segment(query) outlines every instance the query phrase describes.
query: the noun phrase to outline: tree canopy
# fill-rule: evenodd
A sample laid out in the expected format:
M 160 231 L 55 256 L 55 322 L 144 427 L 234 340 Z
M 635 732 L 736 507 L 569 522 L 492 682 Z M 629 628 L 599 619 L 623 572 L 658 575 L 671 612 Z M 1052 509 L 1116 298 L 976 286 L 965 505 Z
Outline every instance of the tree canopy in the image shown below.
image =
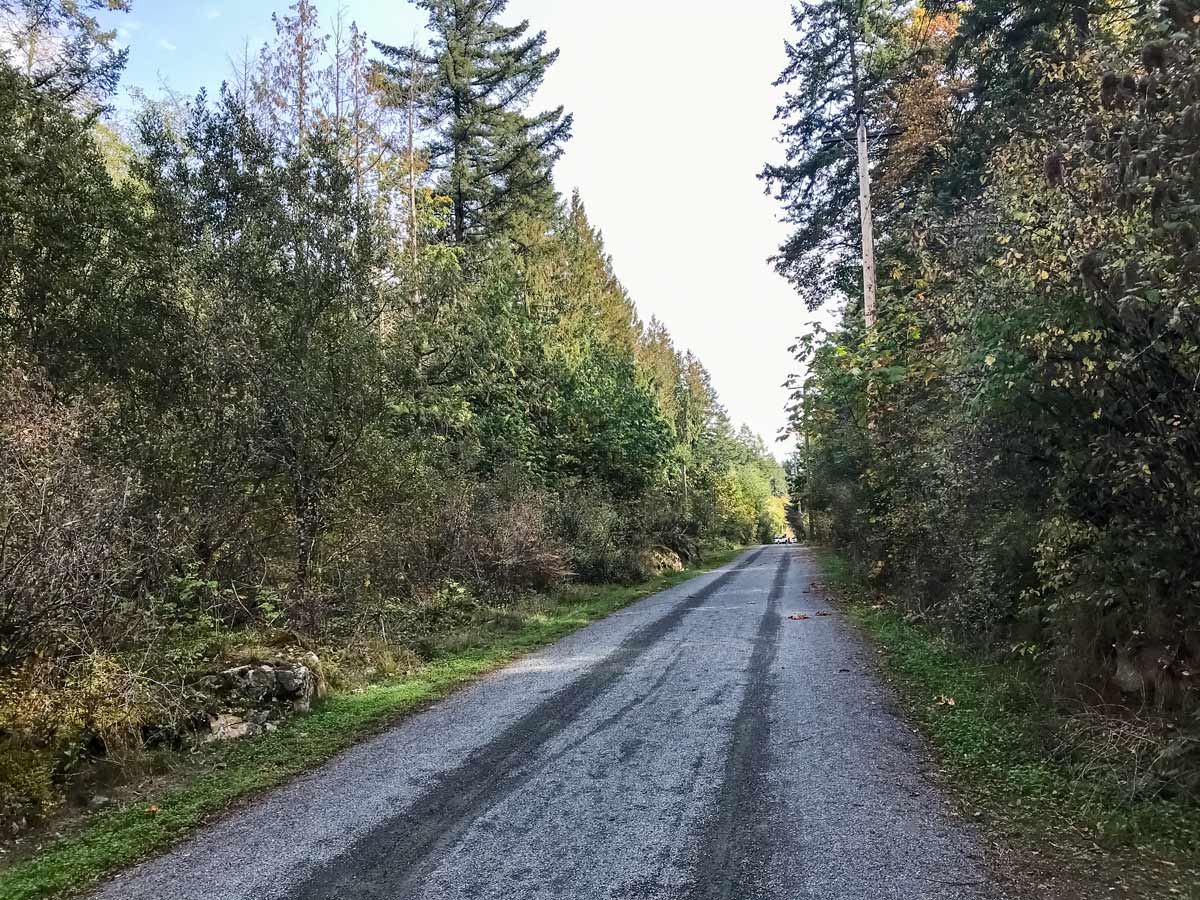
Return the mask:
M 547 215 L 556 200 L 550 172 L 571 132 L 572 119 L 561 107 L 527 116 L 526 108 L 559 52 L 546 49 L 546 32 L 531 32 L 528 20 L 507 26 L 499 21 L 508 3 L 491 0 L 422 0 L 416 5 L 429 12 L 430 49 L 376 44 L 389 62 L 383 68 L 391 97 L 398 99 L 419 91 L 423 124 L 434 132 L 426 148 L 428 163 L 441 177 L 436 190 L 450 199 L 452 236 L 457 243 L 480 239 L 508 228 L 520 214 Z

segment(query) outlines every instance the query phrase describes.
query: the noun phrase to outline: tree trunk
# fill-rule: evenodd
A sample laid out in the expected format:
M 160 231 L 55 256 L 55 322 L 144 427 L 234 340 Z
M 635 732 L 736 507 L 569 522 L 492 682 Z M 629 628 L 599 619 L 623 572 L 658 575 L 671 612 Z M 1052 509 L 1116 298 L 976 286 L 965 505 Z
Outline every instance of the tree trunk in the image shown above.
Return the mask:
M 320 531 L 319 510 L 315 493 L 305 482 L 304 477 L 298 476 L 293 488 L 293 509 L 295 520 L 296 557 L 292 597 L 292 604 L 307 626 L 315 631 L 320 621 L 319 599 L 313 595 L 310 583 L 315 550 Z
M 454 117 L 455 123 L 453 157 L 453 173 L 452 177 L 454 197 L 454 234 L 456 243 L 463 244 L 465 236 L 465 202 L 463 181 L 462 164 L 463 151 L 462 144 L 462 123 L 463 113 L 461 97 L 456 94 L 454 102 Z
M 418 94 L 417 69 L 414 64 L 409 86 L 407 128 L 409 176 L 408 181 L 409 223 L 409 246 L 412 269 L 414 305 L 420 303 L 420 290 L 417 274 L 419 256 L 416 189 L 415 135 L 416 129 L 416 110 Z M 416 45 L 414 40 L 413 49 L 414 60 L 416 55 Z

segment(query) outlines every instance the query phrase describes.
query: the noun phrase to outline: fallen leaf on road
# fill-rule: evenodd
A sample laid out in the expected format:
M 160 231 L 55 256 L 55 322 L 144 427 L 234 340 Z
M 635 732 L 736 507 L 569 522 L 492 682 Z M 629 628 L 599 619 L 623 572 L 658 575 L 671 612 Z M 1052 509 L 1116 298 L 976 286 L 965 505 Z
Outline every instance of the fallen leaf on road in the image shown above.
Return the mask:
M 788 620 L 805 620 L 810 618 L 810 616 L 803 614 L 796 613 L 788 616 Z
M 827 611 L 822 611 L 815 613 L 816 616 L 823 617 L 829 616 L 832 614 Z

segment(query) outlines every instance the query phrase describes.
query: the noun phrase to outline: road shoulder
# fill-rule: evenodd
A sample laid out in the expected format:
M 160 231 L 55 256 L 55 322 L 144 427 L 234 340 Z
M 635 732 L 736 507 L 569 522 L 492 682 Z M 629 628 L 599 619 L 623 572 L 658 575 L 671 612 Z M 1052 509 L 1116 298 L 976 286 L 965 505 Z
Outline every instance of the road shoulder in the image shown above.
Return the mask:
M 985 840 L 990 868 L 1016 893 L 1045 900 L 1080 900 L 1102 895 L 1127 900 L 1159 900 L 1163 898 L 1200 898 L 1200 823 L 1194 815 L 1167 801 L 1132 806 L 1104 793 L 1108 787 L 1071 770 L 1046 747 L 1053 714 L 1042 697 L 1014 667 L 978 657 L 905 618 L 858 582 L 835 555 L 820 553 L 827 580 L 820 586 L 860 633 L 881 677 L 889 684 L 902 715 L 918 729 L 934 755 L 931 775 L 965 820 L 973 822 Z

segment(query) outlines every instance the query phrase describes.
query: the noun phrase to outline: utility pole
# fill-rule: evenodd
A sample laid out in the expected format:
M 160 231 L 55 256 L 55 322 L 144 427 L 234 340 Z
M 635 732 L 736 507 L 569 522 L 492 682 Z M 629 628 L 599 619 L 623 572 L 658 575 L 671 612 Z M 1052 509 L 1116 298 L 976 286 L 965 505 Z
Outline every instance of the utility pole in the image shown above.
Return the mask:
M 894 128 L 872 135 L 868 135 L 865 97 L 859 73 L 857 43 L 857 38 L 851 40 L 849 49 L 855 121 L 855 149 L 857 157 L 857 169 L 862 251 L 863 289 L 863 313 L 868 336 L 874 332 L 877 320 L 876 279 L 870 175 L 869 138 L 891 137 L 900 134 L 902 129 Z M 825 145 L 844 144 L 849 146 L 850 136 L 826 137 L 820 142 Z
M 414 303 L 420 305 L 420 291 L 418 279 L 419 243 L 416 177 L 417 179 L 415 148 L 417 108 L 421 88 L 418 84 L 419 70 L 416 60 L 418 51 L 416 39 L 414 34 L 411 53 L 412 62 L 408 86 L 409 90 L 406 105 L 407 123 L 408 187 L 408 242 L 414 282 Z
M 872 135 L 868 134 L 865 109 L 857 104 L 855 111 L 857 168 L 862 248 L 864 318 L 868 334 L 874 331 L 877 319 L 876 278 L 869 158 L 869 137 L 891 137 L 902 133 L 902 129 L 893 128 Z M 826 145 L 841 144 L 849 145 L 849 136 L 824 138 L 821 143 Z
M 865 100 L 859 72 L 856 30 L 849 47 L 856 130 L 857 169 L 858 173 L 864 297 L 864 318 L 868 337 L 874 332 L 876 320 L 876 292 L 873 225 L 871 205 L 870 178 Z
M 857 110 L 857 151 L 860 217 L 861 222 L 864 301 L 864 317 L 868 335 L 874 331 L 876 323 L 876 279 L 874 255 L 874 245 L 867 129 L 865 112 L 860 106 Z
M 420 255 L 420 237 L 417 182 L 419 177 L 416 142 L 420 123 L 421 105 L 425 98 L 423 61 L 420 55 L 417 36 L 415 32 L 408 54 L 408 66 L 403 103 L 405 112 L 407 180 L 407 232 L 405 244 L 409 259 L 413 307 L 418 308 L 421 302 Z
M 814 515 L 812 505 L 812 483 L 808 417 L 807 394 L 808 379 L 806 378 L 802 386 L 802 395 L 801 402 L 805 476 L 805 510 L 807 514 L 808 524 L 807 531 L 808 543 L 815 543 L 815 534 Z

